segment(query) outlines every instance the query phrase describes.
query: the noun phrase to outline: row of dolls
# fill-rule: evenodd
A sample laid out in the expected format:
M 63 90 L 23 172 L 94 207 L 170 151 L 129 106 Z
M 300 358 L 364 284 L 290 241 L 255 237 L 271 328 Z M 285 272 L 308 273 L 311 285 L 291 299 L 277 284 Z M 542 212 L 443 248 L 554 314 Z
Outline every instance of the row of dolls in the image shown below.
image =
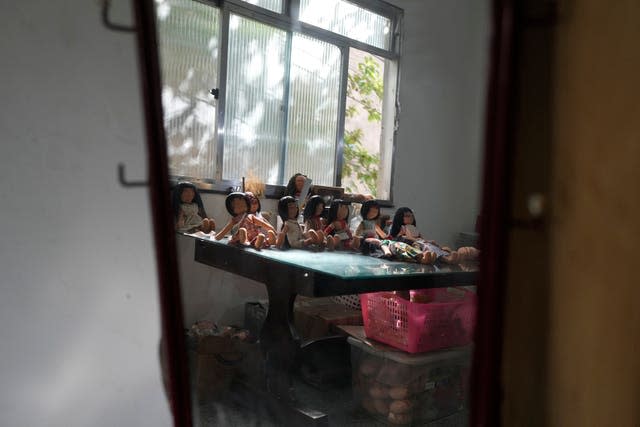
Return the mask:
M 380 206 L 374 199 L 363 202 L 360 212 L 362 220 L 354 231 L 349 228 L 349 201 L 333 200 L 326 216 L 324 199 L 317 195 L 308 198 L 303 211 L 303 224 L 298 223 L 299 213 L 298 201 L 292 196 L 282 197 L 278 203 L 278 212 L 283 224 L 279 233 L 261 214 L 260 200 L 251 193 L 233 192 L 226 197 L 224 205 L 232 218 L 214 235 L 217 241 L 229 235 L 229 243 L 250 246 L 259 249 L 271 247 L 319 250 L 351 250 L 377 257 L 430 264 L 438 260 L 448 263 L 456 263 L 478 257 L 478 249 L 471 247 L 465 247 L 454 250 L 440 246 L 436 242 L 424 239 L 418 230 L 413 212 L 407 206 L 396 210 L 390 229 L 386 231 L 384 221 L 381 221 Z M 176 230 L 182 232 L 202 231 L 207 234 L 215 230 L 215 220 L 207 217 L 200 195 L 192 183 L 180 183 L 174 191 L 173 202 Z

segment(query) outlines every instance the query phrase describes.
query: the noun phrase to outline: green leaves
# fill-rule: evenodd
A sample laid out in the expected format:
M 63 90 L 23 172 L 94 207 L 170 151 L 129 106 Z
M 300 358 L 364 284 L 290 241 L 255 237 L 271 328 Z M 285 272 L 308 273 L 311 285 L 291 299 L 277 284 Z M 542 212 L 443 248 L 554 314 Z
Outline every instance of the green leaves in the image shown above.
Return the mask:
M 384 86 L 379 64 L 370 56 L 365 56 L 363 62 L 359 63 L 357 72 L 348 75 L 347 97 L 356 103 L 347 108 L 345 114 L 347 118 L 354 118 L 362 108 L 366 113 L 369 122 L 380 122 L 382 118 L 381 112 L 377 107 L 382 100 Z M 365 185 L 374 196 L 377 191 L 378 166 L 380 159 L 378 154 L 369 153 L 362 143 L 364 134 L 362 129 L 357 128 L 352 130 L 345 130 L 344 141 L 342 176 L 356 179 Z M 347 185 L 345 189 L 350 193 L 358 190 Z

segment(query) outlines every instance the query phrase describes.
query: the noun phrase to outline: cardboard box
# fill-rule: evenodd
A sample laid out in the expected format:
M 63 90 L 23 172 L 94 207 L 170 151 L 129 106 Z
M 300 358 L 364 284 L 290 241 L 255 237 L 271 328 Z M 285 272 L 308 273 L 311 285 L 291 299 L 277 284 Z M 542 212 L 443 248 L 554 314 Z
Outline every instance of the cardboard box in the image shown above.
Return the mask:
M 333 301 L 329 298 L 313 298 L 297 296 L 294 306 L 294 317 L 293 322 L 299 336 L 303 339 L 312 339 L 329 335 L 344 334 L 344 332 L 338 329 L 337 325 L 362 325 L 362 319 L 361 310 L 357 310 Z M 245 306 L 245 326 L 250 332 L 252 337 L 257 338 L 268 311 L 268 302 L 263 301 L 247 302 Z
M 360 311 L 332 301 L 324 299 L 316 299 L 319 301 L 306 300 L 302 300 L 294 308 L 294 324 L 300 337 L 304 339 L 310 339 L 317 338 L 329 335 L 344 334 L 341 330 L 336 327 L 342 325 L 362 325 L 362 315 Z

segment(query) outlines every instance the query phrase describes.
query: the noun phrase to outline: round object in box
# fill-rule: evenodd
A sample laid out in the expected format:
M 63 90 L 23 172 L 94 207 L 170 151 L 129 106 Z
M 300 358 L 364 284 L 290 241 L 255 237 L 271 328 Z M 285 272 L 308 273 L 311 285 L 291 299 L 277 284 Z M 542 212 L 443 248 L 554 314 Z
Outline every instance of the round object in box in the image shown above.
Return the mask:
M 396 400 L 400 400 L 408 398 L 411 394 L 408 386 L 397 386 L 389 389 L 389 395 L 392 399 Z
M 392 412 L 396 414 L 404 414 L 411 411 L 412 407 L 413 407 L 413 403 L 409 400 L 403 399 L 405 400 L 393 400 L 390 405 L 389 407 L 389 411 Z
M 393 412 L 389 412 L 387 419 L 391 424 L 398 425 L 405 425 L 410 424 L 413 420 L 412 414 L 408 413 L 398 414 Z
M 388 392 L 387 388 L 382 385 L 378 383 L 373 383 L 369 389 L 369 394 L 372 398 L 377 399 L 384 399 L 388 397 Z
M 370 357 L 362 360 L 359 370 L 362 375 L 366 376 L 370 376 L 378 371 L 380 366 L 380 362 L 374 358 Z
M 374 399 L 373 402 L 375 409 L 378 414 L 387 415 L 389 412 L 389 401 L 386 399 Z

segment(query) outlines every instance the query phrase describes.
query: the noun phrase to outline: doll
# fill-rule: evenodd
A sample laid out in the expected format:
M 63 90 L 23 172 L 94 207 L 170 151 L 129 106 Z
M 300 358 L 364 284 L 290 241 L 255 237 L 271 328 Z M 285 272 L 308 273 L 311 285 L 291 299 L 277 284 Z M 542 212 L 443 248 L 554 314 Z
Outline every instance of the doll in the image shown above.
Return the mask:
M 311 245 L 316 244 L 323 246 L 323 242 L 319 235 L 314 230 L 310 230 L 306 237 L 301 225 L 298 222 L 299 210 L 297 202 L 293 196 L 284 196 L 279 200 L 278 207 L 278 212 L 283 222 L 283 226 L 278 236 L 276 245 L 279 249 L 287 246 L 293 248 L 305 248 Z
M 259 219 L 270 224 L 269 222 L 270 218 L 263 214 L 261 208 L 261 204 L 259 198 L 250 191 L 244 192 L 249 199 L 250 204 L 249 213 Z M 260 226 L 259 228 L 261 233 L 263 233 L 267 238 L 267 243 L 270 245 L 275 245 L 275 231 L 274 227 L 267 228 Z M 270 230 L 274 232 L 274 234 L 269 233 Z M 272 235 L 274 238 L 271 239 Z
M 324 230 L 324 232 L 328 239 L 334 239 L 333 247 L 337 249 L 339 248 L 348 249 L 358 249 L 360 244 L 360 238 L 353 235 L 348 225 L 349 207 L 350 203 L 341 199 L 337 199 L 332 201 L 327 220 L 327 225 Z
M 202 199 L 195 185 L 190 182 L 183 181 L 178 183 L 174 189 L 172 195 L 172 206 L 174 215 L 175 229 L 180 232 L 187 233 L 191 233 L 197 231 L 201 231 L 207 234 L 215 230 L 215 222 L 213 218 L 208 218 L 203 205 Z
M 380 216 L 380 206 L 376 200 L 368 200 L 362 203 L 360 213 L 362 220 L 356 229 L 354 234 L 359 237 L 364 238 L 378 238 L 383 239 L 387 237 L 386 233 L 382 229 L 379 225 L 378 221 Z
M 229 244 L 253 245 L 257 249 L 262 249 L 269 240 L 275 242 L 276 237 L 272 226 L 267 222 L 256 217 L 249 213 L 250 205 L 249 199 L 245 193 L 238 192 L 234 192 L 229 194 L 225 200 L 226 209 L 232 217 L 231 219 L 215 237 L 216 240 L 221 240 L 227 233 L 231 233 Z M 261 233 L 259 226 L 268 230 L 268 237 Z
M 301 195 L 301 192 L 304 186 L 307 176 L 300 173 L 296 173 L 290 178 L 285 190 L 285 195 L 294 197 L 297 201 Z
M 386 239 L 379 239 L 375 238 L 365 238 L 361 246 L 361 250 L 363 254 L 386 259 L 409 262 L 415 262 L 423 264 L 431 264 L 435 262 L 437 258 L 436 254 L 429 250 L 422 250 L 405 242 Z
M 315 232 L 319 240 L 323 246 L 327 246 L 327 250 L 333 250 L 335 242 L 333 238 L 327 238 L 324 233 L 325 223 L 323 216 L 325 207 L 325 203 L 322 197 L 318 195 L 315 195 L 310 198 L 305 206 L 303 214 L 304 222 L 304 227 L 306 238 L 313 232 Z
M 401 207 L 396 212 L 394 216 L 390 232 L 390 237 L 395 240 L 408 243 L 422 251 L 430 251 L 435 253 L 438 260 L 448 263 L 454 264 L 466 260 L 473 260 L 478 258 L 479 250 L 472 247 L 461 247 L 458 251 L 452 250 L 447 246 L 442 247 L 432 240 L 425 240 L 417 228 L 414 213 L 409 207 Z

